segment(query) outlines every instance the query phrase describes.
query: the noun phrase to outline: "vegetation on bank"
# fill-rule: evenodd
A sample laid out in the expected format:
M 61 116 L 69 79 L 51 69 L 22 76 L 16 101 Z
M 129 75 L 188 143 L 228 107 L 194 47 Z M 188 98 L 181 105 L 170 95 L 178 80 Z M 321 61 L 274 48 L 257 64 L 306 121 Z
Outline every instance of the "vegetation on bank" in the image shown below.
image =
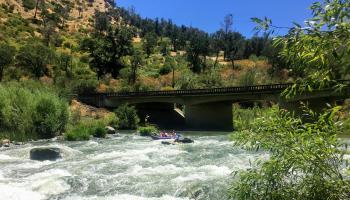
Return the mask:
M 38 83 L 30 81 L 26 81 L 22 82 L 9 82 L 0 84 L 0 138 L 10 138 L 17 141 L 24 141 L 32 139 L 46 139 L 54 137 L 65 131 L 69 118 L 69 114 L 67 101 L 61 98 L 53 90 Z
M 248 171 L 236 171 L 237 175 L 234 183 L 230 191 L 231 199 L 344 199 L 348 199 L 350 192 L 350 181 L 343 172 L 345 161 L 343 157 L 343 152 L 337 137 L 339 130 L 334 121 L 336 113 L 340 110 L 339 106 L 324 113 L 319 115 L 309 111 L 309 117 L 308 121 L 313 121 L 306 123 L 300 118 L 293 116 L 284 110 L 280 110 L 277 106 L 267 110 L 252 109 L 245 114 L 241 111 L 240 129 L 231 135 L 232 140 L 234 140 L 236 145 L 240 146 L 250 151 L 269 151 L 269 159 L 263 159 L 253 163 Z M 243 116 L 255 115 L 255 120 L 249 120 Z
M 158 135 L 158 131 L 157 127 L 153 126 L 147 126 L 143 127 L 139 127 L 138 130 L 139 134 L 142 136 L 153 136 Z
M 237 172 L 230 191 L 230 198 L 243 200 L 256 199 L 346 199 L 350 199 L 350 180 L 346 173 L 348 166 L 345 165 L 344 152 L 338 139 L 338 134 L 344 131 L 344 124 L 341 120 L 341 107 L 334 106 L 323 113 L 316 113 L 304 107 L 303 117 L 294 116 L 287 111 L 276 108 L 266 112 L 261 112 L 253 109 L 249 114 L 257 118 L 249 122 L 246 117 L 241 118 L 244 122 L 237 123 L 241 130 L 232 134 L 232 138 L 236 144 L 248 150 L 265 151 L 269 154 L 268 158 L 254 162 L 248 170 Z M 275 45 L 282 47 L 279 56 L 287 62 L 293 71 L 300 79 L 290 88 L 283 92 L 282 97 L 287 99 L 304 92 L 327 87 L 334 85 L 334 80 L 344 77 L 348 77 L 350 44 L 349 0 L 326 0 L 314 3 L 311 7 L 313 17 L 306 21 L 306 28 L 298 24 L 291 28 L 288 35 L 276 38 Z M 259 24 L 258 28 L 266 32 L 270 31 L 276 28 L 268 18 L 262 19 L 253 18 Z M 341 89 L 343 85 L 337 85 L 334 89 Z M 346 125 L 348 120 L 344 120 Z

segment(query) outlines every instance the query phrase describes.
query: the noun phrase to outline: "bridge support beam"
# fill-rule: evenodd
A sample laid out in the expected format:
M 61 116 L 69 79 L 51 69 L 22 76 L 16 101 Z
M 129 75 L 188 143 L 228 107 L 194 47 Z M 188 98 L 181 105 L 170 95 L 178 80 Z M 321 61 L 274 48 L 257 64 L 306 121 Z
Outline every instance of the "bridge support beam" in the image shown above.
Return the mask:
M 233 125 L 232 102 L 216 102 L 214 103 L 209 103 L 194 105 L 185 105 L 185 115 L 186 125 L 189 129 L 194 130 L 218 131 L 233 131 Z

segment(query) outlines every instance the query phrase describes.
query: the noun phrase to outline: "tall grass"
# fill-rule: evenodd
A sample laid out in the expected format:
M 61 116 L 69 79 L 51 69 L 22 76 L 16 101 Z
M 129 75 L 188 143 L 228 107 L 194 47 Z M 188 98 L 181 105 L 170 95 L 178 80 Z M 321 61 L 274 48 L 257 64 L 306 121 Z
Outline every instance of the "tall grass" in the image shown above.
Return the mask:
M 53 90 L 34 82 L 10 82 L 0 84 L 0 138 L 6 138 L 19 141 L 24 141 L 34 139 L 45 139 L 54 137 L 64 131 L 69 117 L 68 108 L 68 104 L 56 94 Z

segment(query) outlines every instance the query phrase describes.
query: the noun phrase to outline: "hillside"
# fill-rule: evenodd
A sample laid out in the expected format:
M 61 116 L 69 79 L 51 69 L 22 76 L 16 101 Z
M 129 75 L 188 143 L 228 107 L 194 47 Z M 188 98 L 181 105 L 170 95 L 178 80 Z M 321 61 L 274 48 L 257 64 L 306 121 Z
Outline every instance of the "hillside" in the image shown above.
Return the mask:
M 277 50 L 271 45 L 273 40 L 263 37 L 255 37 L 248 39 L 237 32 L 230 31 L 226 33 L 221 30 L 211 35 L 195 28 L 173 24 L 171 20 L 159 19 L 154 20 L 142 18 L 132 10 L 112 6 L 110 1 L 100 0 L 90 1 L 68 1 L 0 0 L 0 37 L 6 44 L 3 48 L 14 48 L 13 59 L 2 69 L 1 74 L 5 81 L 18 80 L 38 79 L 47 84 L 59 87 L 71 93 L 90 92 L 164 90 L 221 87 L 258 84 L 265 84 L 289 80 L 288 70 L 284 70 L 283 62 L 275 59 Z M 33 59 L 43 61 L 32 63 Z
M 59 4 L 63 6 L 63 7 L 70 3 L 69 13 L 67 17 L 68 21 L 67 20 L 68 30 L 73 31 L 77 31 L 81 28 L 87 28 L 91 22 L 91 17 L 94 15 L 95 11 L 104 12 L 113 6 L 106 0 L 92 0 L 94 1 L 86 0 L 78 0 L 68 1 L 60 0 L 62 1 L 48 0 L 44 1 L 48 4 Z M 25 19 L 31 19 L 35 16 L 36 8 L 36 0 L 28 0 L 24 1 L 20 0 L 0 0 L 0 4 L 6 5 L 13 9 L 13 13 L 17 13 L 21 15 Z M 40 15 L 41 11 L 40 6 L 40 0 L 39 0 L 37 14 L 37 15 L 40 20 Z M 24 2 L 28 2 L 26 7 Z

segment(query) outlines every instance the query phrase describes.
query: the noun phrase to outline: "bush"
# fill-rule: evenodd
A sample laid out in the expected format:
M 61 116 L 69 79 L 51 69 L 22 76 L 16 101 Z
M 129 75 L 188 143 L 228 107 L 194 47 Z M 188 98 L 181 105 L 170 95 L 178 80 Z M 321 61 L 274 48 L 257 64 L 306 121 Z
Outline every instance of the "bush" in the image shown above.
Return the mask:
M 81 79 L 77 80 L 74 80 L 72 83 L 71 87 L 72 91 L 81 94 L 87 93 L 91 93 L 95 92 L 98 84 L 98 81 L 94 79 Z
M 232 138 L 236 144 L 246 149 L 256 151 L 260 149 L 270 152 L 268 159 L 260 160 L 253 164 L 250 169 L 246 171 L 242 170 L 237 172 L 238 176 L 230 191 L 231 199 L 245 200 L 254 199 L 279 199 L 283 200 L 292 199 L 349 199 L 350 189 L 350 181 L 343 172 L 345 162 L 337 135 L 337 130 L 333 120 L 335 114 L 339 108 L 335 108 L 320 115 L 310 111 L 306 113 L 312 118 L 311 123 L 304 123 L 300 118 L 294 117 L 285 111 L 281 110 L 275 109 L 268 115 L 262 116 L 254 120 L 248 129 L 232 134 Z
M 139 127 L 138 131 L 141 137 L 142 136 L 149 136 L 156 135 L 158 131 L 158 129 L 156 127 L 152 126 L 148 126 L 146 127 Z
M 23 2 L 23 6 L 28 9 L 31 10 L 35 8 L 36 4 L 35 0 L 22 0 Z
M 130 106 L 126 104 L 125 104 L 121 106 L 115 111 L 115 112 L 119 120 L 118 125 L 119 129 L 124 129 L 124 130 L 128 129 L 133 130 L 137 129 L 138 124 L 140 121 L 139 116 L 138 118 L 137 112 L 134 106 Z
M 169 65 L 166 65 L 162 66 L 159 70 L 159 74 L 164 75 L 169 74 L 172 70 L 170 66 Z
M 71 130 L 65 133 L 64 136 L 65 140 L 70 141 L 85 141 L 90 139 L 91 135 L 91 133 L 90 128 L 84 125 L 78 125 L 78 126 Z
M 105 138 L 107 134 L 107 130 L 103 127 L 96 127 L 94 131 L 93 136 L 97 138 Z
M 66 103 L 51 89 L 46 88 L 45 86 L 37 82 L 30 82 L 28 81 L 23 83 L 13 82 L 4 84 L 0 84 L 0 132 L 14 133 L 21 136 L 22 140 L 36 139 L 37 137 L 42 138 L 49 138 L 53 137 L 64 130 L 68 121 L 68 108 Z M 14 138 L 18 136 L 10 136 Z
M 239 76 L 238 81 L 239 86 L 248 86 L 255 85 L 257 82 L 257 76 L 256 78 L 257 71 L 256 69 L 250 68 L 245 71 Z
M 45 95 L 38 100 L 34 109 L 33 120 L 35 131 L 41 139 L 46 139 L 53 138 L 64 130 L 66 125 L 68 121 L 69 114 L 68 113 L 68 107 L 66 103 L 58 99 L 51 95 Z

